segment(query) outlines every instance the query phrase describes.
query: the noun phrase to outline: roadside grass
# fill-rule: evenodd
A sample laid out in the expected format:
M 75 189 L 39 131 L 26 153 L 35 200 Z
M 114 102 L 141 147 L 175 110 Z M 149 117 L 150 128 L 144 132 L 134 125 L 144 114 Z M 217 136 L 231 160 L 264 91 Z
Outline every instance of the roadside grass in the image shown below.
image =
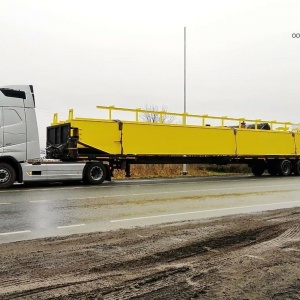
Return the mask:
M 142 164 L 140 165 L 131 165 L 131 178 L 169 178 L 185 176 L 191 176 L 189 177 L 198 176 L 220 176 L 224 175 L 245 174 L 251 173 L 250 168 L 246 165 L 226 165 L 222 166 L 214 165 L 205 165 L 201 164 L 193 165 L 187 165 L 188 175 L 182 175 L 182 164 Z M 125 171 L 115 170 L 114 173 L 114 179 L 125 179 Z

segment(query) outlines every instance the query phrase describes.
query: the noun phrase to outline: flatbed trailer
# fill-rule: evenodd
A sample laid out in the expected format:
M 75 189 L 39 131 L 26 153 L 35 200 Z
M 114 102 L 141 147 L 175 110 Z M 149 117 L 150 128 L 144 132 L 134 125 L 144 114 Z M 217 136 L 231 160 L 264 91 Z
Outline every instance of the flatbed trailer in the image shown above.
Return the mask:
M 248 164 L 252 169 L 253 175 L 260 176 L 267 170 L 270 175 L 279 175 L 300 174 L 300 133 L 295 125 L 288 122 L 267 121 L 259 119 L 253 120 L 242 118 L 214 117 L 215 116 L 172 113 L 164 111 L 157 112 L 148 110 L 119 108 L 112 106 L 99 106 L 97 107 L 108 111 L 108 119 L 76 118 L 72 109 L 67 120 L 59 121 L 57 113 L 53 117 L 53 124 L 47 128 L 47 139 L 48 143 L 47 154 L 48 158 L 58 158 L 62 160 L 98 160 L 109 166 L 111 176 L 114 169 L 125 169 L 126 176 L 130 176 L 130 164 L 215 164 L 219 165 L 234 164 Z M 140 114 L 158 114 L 161 122 L 157 123 L 140 122 Z M 134 114 L 135 120 L 123 121 L 112 118 L 115 111 Z M 181 123 L 162 123 L 167 115 L 174 116 L 179 119 Z M 193 124 L 186 123 L 191 119 L 195 120 Z M 247 121 L 248 125 L 243 126 Z
M 288 122 L 253 120 L 242 118 L 214 117 L 215 116 L 172 113 L 164 111 L 157 112 L 148 110 L 98 106 L 99 109 L 108 111 L 108 117 L 100 119 L 74 117 L 74 112 L 70 109 L 68 119 L 60 121 L 55 113 L 52 125 L 47 128 L 47 155 L 46 159 L 41 159 L 35 108 L 35 96 L 32 85 L 10 86 L 0 87 L 0 188 L 9 188 L 16 182 L 20 183 L 54 181 L 76 181 L 91 184 L 99 184 L 106 180 L 111 180 L 115 169 L 125 170 L 126 176 L 130 176 L 130 165 L 135 164 L 248 164 L 252 169 L 253 175 L 260 176 L 267 170 L 270 175 L 300 175 L 300 135 L 299 126 Z M 149 114 L 158 114 L 160 122 L 156 123 L 140 122 L 140 115 Z M 134 120 L 129 120 L 113 116 L 116 112 L 133 114 Z M 164 123 L 163 119 L 167 115 L 177 118 L 175 123 Z M 247 122 L 247 126 L 242 125 Z

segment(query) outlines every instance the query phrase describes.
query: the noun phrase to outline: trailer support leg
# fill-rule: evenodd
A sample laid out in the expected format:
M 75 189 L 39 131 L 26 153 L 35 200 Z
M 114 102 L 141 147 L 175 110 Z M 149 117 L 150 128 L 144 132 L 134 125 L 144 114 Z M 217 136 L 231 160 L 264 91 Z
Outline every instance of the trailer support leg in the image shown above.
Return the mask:
M 126 161 L 125 168 L 125 177 L 131 177 L 130 163 Z

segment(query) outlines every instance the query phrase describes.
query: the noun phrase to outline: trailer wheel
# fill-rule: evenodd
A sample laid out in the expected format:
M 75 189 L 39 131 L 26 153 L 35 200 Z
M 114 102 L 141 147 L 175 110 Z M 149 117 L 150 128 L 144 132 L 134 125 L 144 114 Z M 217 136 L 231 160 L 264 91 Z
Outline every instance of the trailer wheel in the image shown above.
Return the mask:
M 256 163 L 252 165 L 252 171 L 253 175 L 257 176 L 261 176 L 264 173 L 265 169 L 265 164 L 263 163 Z
M 85 183 L 96 185 L 96 184 L 100 184 L 106 179 L 107 173 L 106 167 L 101 163 L 92 163 L 87 165 L 84 171 L 84 175 L 83 178 Z
M 279 174 L 282 176 L 289 176 L 291 174 L 292 168 L 291 164 L 289 160 L 284 160 L 279 162 Z
M 0 188 L 7 188 L 12 186 L 16 179 L 16 173 L 13 167 L 6 163 L 0 163 Z
M 293 171 L 295 175 L 300 175 L 300 161 L 297 161 L 293 166 Z

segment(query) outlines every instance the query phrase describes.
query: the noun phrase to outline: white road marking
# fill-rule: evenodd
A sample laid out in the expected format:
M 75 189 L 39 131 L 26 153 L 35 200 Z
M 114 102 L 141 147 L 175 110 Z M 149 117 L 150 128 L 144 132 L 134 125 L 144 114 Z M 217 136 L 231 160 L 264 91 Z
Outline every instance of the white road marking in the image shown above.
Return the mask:
M 31 233 L 31 231 L 27 230 L 23 231 L 16 231 L 12 232 L 0 233 L 0 236 L 10 235 L 17 234 Z
M 8 205 L 12 203 L 10 203 L 0 203 L 0 205 Z
M 32 203 L 41 203 L 49 201 L 47 200 L 33 200 L 28 202 Z
M 257 207 L 270 206 L 286 204 L 299 203 L 300 203 L 300 200 L 296 200 L 298 201 L 282 202 L 273 203 L 265 204 L 261 204 L 249 206 L 231 207 L 215 209 L 198 211 L 194 211 L 178 213 L 165 214 L 161 215 L 157 215 L 149 216 L 139 217 L 124 219 L 110 220 L 111 223 L 124 222 L 138 220 L 151 219 L 155 218 L 168 217 L 186 215 L 202 213 L 211 212 L 221 211 L 226 210 L 230 210 L 241 209 Z
M 56 228 L 59 229 L 70 228 L 75 227 L 86 226 L 86 224 L 75 224 L 73 225 L 59 226 Z

